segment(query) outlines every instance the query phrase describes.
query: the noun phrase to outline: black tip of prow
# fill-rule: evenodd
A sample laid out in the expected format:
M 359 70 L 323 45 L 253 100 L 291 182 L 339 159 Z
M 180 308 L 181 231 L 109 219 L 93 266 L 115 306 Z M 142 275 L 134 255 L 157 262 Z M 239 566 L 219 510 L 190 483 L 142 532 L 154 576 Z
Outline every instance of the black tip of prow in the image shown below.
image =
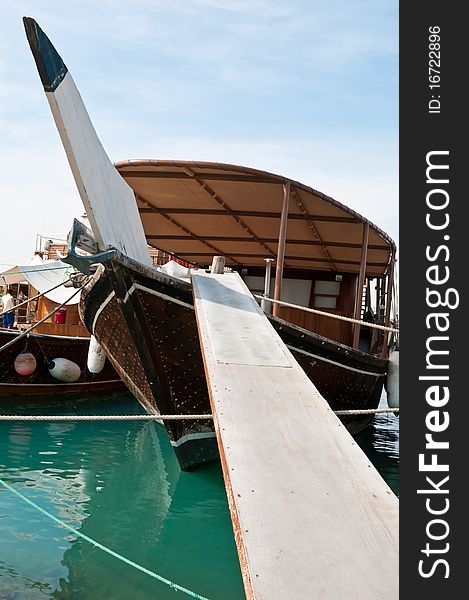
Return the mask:
M 34 19 L 30 17 L 23 17 L 23 21 L 28 41 L 45 91 L 54 91 L 64 78 L 68 70 L 60 56 L 57 52 L 53 45 Z

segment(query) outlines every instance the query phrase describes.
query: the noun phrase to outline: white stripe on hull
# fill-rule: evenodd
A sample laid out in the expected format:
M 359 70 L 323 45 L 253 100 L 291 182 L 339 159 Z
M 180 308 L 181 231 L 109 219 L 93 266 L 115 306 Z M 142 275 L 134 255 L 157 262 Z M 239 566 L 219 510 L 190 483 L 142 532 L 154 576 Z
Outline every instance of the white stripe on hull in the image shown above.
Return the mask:
M 170 302 L 175 303 L 191 310 L 194 311 L 193 305 L 187 303 L 180 300 L 154 290 L 138 283 L 134 283 L 127 292 L 124 299 L 125 303 L 133 292 L 137 289 L 158 297 Z
M 107 305 L 115 295 L 115 291 L 112 291 L 107 297 L 98 309 L 95 314 L 92 325 L 92 330 L 93 334 L 94 334 L 97 321 L 101 313 Z
M 189 441 L 200 439 L 212 438 L 216 436 L 215 432 L 201 432 L 199 433 L 194 433 L 188 434 L 182 437 L 176 442 L 171 440 L 171 446 L 178 447 L 185 443 Z

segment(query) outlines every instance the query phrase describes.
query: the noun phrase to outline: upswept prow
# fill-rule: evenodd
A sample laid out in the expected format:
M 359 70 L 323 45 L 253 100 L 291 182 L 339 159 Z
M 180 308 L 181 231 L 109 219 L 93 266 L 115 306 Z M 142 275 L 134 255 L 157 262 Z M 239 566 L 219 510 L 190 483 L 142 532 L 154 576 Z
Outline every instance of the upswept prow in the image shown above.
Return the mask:
M 77 186 L 100 251 L 104 251 L 111 247 L 116 248 L 125 255 L 146 265 L 151 265 L 146 240 L 138 211 L 134 193 L 117 171 L 109 159 L 96 133 L 77 88 L 66 66 L 53 45 L 34 19 L 27 17 L 23 18 L 25 30 L 39 74 Z M 111 213 L 119 218 L 108 219 Z

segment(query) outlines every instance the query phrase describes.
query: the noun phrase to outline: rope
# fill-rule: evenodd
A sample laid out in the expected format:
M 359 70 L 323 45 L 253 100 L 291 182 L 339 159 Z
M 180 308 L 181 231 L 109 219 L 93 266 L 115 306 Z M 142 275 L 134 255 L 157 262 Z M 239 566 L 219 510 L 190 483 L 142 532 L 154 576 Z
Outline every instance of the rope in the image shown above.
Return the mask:
M 107 547 L 87 536 L 59 519 L 29 499 L 0 478 L 0 482 L 6 489 L 62 527 L 68 530 L 78 537 L 90 543 L 94 546 L 129 565 L 167 585 L 176 591 L 180 591 L 193 598 L 200 600 L 208 600 L 207 598 L 192 591 L 170 580 L 165 578 L 158 574 L 136 563 Z
M 13 274 L 21 275 L 25 273 L 33 273 L 49 271 L 69 269 L 71 267 L 69 266 L 65 266 L 63 267 L 55 267 L 36 269 L 27 270 L 27 269 L 19 271 L 14 271 L 2 272 L 1 277 L 5 279 L 7 275 L 15 275 Z
M 399 408 L 379 408 L 377 409 L 365 409 L 349 410 L 345 410 L 333 411 L 337 415 L 362 415 L 371 414 L 394 413 L 399 413 Z M 1 421 L 1 416 L 0 419 Z
M 43 356 L 46 363 L 47 364 L 49 363 L 49 359 L 44 350 L 39 340 L 39 337 L 35 336 L 34 339 L 34 341 L 38 346 Z M 27 340 L 26 345 L 28 344 L 29 337 L 29 333 L 27 336 Z
M 146 414 L 144 415 L 0 415 L 0 421 L 127 421 L 161 420 L 166 421 L 193 420 L 208 420 L 213 419 L 213 415 L 209 414 L 191 415 L 164 415 Z M 358 415 L 390 413 L 398 413 L 400 408 L 379 408 L 375 409 L 340 410 L 332 412 L 337 415 Z
M 211 414 L 189 415 L 166 415 L 146 414 L 144 415 L 50 415 L 0 415 L 0 421 L 63 421 L 123 421 L 127 420 L 132 421 L 155 420 L 175 420 L 208 420 L 213 418 Z
M 272 299 L 261 295 L 254 294 L 255 298 L 267 301 L 276 304 L 289 307 L 324 316 L 341 320 L 371 328 L 377 329 L 393 333 L 398 333 L 399 329 L 388 327 L 381 325 L 375 324 L 360 320 L 331 313 L 294 304 Z
M 49 293 L 59 287 L 63 285 L 67 282 L 72 280 L 72 278 L 71 277 L 66 280 L 44 292 L 42 292 L 31 298 L 29 298 L 19 304 L 15 305 L 14 308 L 7 311 L 0 312 L 0 317 L 4 315 L 6 312 L 10 312 L 17 309 L 18 308 L 33 301 L 41 296 L 45 295 Z
M 83 285 L 75 291 L 68 299 L 58 306 L 52 311 L 42 319 L 23 332 L 12 340 L 0 347 L 0 352 L 6 349 L 15 343 L 35 329 L 53 315 L 61 308 L 69 302 L 73 297 L 79 293 L 84 286 Z

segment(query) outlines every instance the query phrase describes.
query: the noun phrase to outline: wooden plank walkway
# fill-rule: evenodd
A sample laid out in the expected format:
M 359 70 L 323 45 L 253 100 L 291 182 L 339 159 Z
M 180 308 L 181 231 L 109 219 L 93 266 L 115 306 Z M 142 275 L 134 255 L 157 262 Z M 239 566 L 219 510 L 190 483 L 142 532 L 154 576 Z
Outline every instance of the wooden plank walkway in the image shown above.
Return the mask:
M 211 276 L 200 269 L 192 274 L 196 314 L 224 477 L 247 598 L 259 600 L 379 600 L 398 599 L 398 503 L 397 499 L 337 418 L 273 329 L 237 272 Z

